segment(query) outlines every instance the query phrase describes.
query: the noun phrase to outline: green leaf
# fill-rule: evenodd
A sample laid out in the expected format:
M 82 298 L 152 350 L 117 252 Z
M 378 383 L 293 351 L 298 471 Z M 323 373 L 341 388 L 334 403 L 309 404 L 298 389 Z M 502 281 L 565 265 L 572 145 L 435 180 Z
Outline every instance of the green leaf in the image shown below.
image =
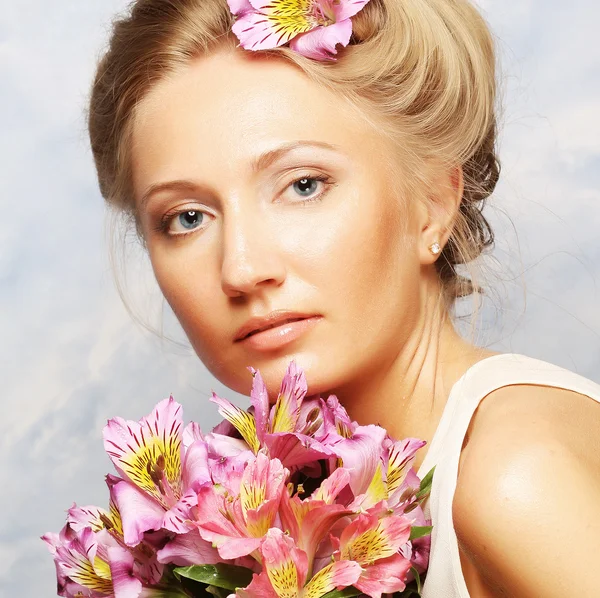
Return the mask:
M 361 591 L 357 589 L 352 586 L 350 586 L 340 590 L 334 590 L 324 595 L 320 598 L 352 598 L 361 595 Z
M 413 574 L 415 578 L 415 583 L 416 581 L 418 595 L 420 596 L 422 589 L 421 583 L 420 576 L 419 572 L 417 571 L 415 567 L 411 567 L 410 570 Z
M 417 571 L 414 567 L 410 569 L 415 574 L 415 579 L 409 583 L 403 591 L 393 594 L 394 598 L 421 598 L 421 582 Z
M 409 539 L 411 541 L 428 535 L 432 533 L 433 526 L 412 526 Z
M 219 563 L 214 565 L 196 565 L 192 566 L 175 568 L 173 571 L 178 580 L 182 577 L 206 584 L 218 588 L 223 588 L 229 590 L 235 590 L 238 588 L 245 587 L 251 582 L 253 573 L 250 569 L 243 567 L 227 564 Z
M 207 586 L 205 591 L 214 596 L 217 598 L 225 598 L 229 595 L 229 591 L 223 588 L 219 588 L 214 586 Z
M 394 594 L 394 598 L 420 598 L 420 593 L 415 589 L 411 587 L 407 587 L 404 591 Z
M 415 495 L 418 500 L 429 495 L 431 491 L 433 477 L 436 466 L 434 466 L 426 475 L 421 481 L 419 490 Z

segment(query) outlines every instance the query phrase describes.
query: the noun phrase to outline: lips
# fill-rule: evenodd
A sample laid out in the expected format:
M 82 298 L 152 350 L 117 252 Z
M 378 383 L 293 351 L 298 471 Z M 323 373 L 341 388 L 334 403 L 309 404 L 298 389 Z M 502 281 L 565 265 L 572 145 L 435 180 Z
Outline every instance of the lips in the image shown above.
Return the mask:
M 317 314 L 307 314 L 280 310 L 272 312 L 266 316 L 252 318 L 245 323 L 237 332 L 233 340 L 238 342 L 256 333 L 276 327 L 286 323 L 288 323 L 313 317 Z

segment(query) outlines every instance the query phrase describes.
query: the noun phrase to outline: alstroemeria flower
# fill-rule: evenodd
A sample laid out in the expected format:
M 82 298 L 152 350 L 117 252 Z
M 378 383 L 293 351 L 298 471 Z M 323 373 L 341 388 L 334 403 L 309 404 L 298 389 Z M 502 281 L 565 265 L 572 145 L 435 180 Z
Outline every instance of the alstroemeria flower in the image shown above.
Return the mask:
M 54 556 L 58 583 L 57 592 L 59 596 L 71 597 L 86 596 L 93 598 L 101 598 L 111 596 L 118 598 L 138 598 L 142 591 L 142 583 L 134 574 L 133 568 L 134 562 L 133 555 L 125 549 L 113 543 L 102 544 L 99 540 L 99 536 L 88 527 L 76 532 L 67 524 L 60 534 L 46 534 L 42 538 L 48 545 Z
M 336 504 L 335 500 L 342 490 L 348 486 L 350 478 L 349 472 L 343 468 L 339 468 L 323 481 L 318 489 L 308 498 L 303 500 L 297 495 L 291 496 L 287 493 L 283 494 L 280 507 L 280 513 L 283 529 L 290 533 L 291 537 L 295 539 L 297 547 L 304 551 L 308 559 L 308 570 L 312 572 L 314 559 L 318 546 L 331 530 L 332 526 L 343 517 L 351 515 L 352 511 L 341 504 Z
M 149 545 L 143 542 L 134 547 L 129 547 L 124 544 L 123 531 L 120 515 L 113 501 L 110 500 L 110 511 L 94 506 L 78 507 L 74 504 L 68 511 L 67 523 L 75 533 L 82 532 L 85 528 L 89 528 L 107 543 L 124 548 L 134 557 L 133 568 L 134 575 L 147 585 L 152 585 L 158 583 L 162 577 L 164 567 L 157 559 L 156 550 Z M 107 536 L 111 537 L 110 541 L 105 540 Z M 113 480 L 118 479 L 113 476 Z
M 275 404 L 270 408 L 267 390 L 259 371 L 252 369 L 253 381 L 250 398 L 254 413 L 243 410 L 213 393 L 211 401 L 217 404 L 220 414 L 233 425 L 254 453 L 258 453 L 261 448 L 266 448 L 270 457 L 279 459 L 285 467 L 300 467 L 305 464 L 332 457 L 336 454 L 326 445 L 306 433 L 320 428 L 314 425 L 323 418 L 317 403 L 311 402 L 311 413 L 303 412 L 303 400 L 307 391 L 306 377 L 292 360 L 285 375 Z
M 271 528 L 267 534 L 261 546 L 261 551 L 264 570 L 259 574 L 255 574 L 252 581 L 247 588 L 237 590 L 237 595 L 241 598 L 318 598 L 335 589 L 341 589 L 355 584 L 361 573 L 361 567 L 356 562 L 340 560 L 331 563 L 319 571 L 307 582 L 308 572 L 308 559 L 306 553 L 295 546 L 293 539 L 276 528 Z
M 105 449 L 117 470 L 124 479 L 113 484 L 111 492 L 123 520 L 124 542 L 131 547 L 140 542 L 145 531 L 164 528 L 177 533 L 184 533 L 192 529 L 190 511 L 196 504 L 198 487 L 211 481 L 206 444 L 201 440 L 197 440 L 187 447 L 182 444 L 183 427 L 181 406 L 171 397 L 160 402 L 149 416 L 137 422 L 124 420 L 118 417 L 110 419 L 103 432 Z
M 245 470 L 238 485 L 233 479 L 229 487 L 208 485 L 199 489 L 197 500 L 197 517 L 196 524 L 202 538 L 217 547 L 220 556 L 224 559 L 233 559 L 248 555 L 258 549 L 263 538 L 275 520 L 289 471 L 282 467 L 281 462 L 275 459 L 270 460 L 266 455 L 260 452 Z
M 380 518 L 376 514 L 365 514 L 360 515 L 344 529 L 339 539 L 339 551 L 337 555 L 339 559 L 356 561 L 363 568 L 360 577 L 353 585 L 372 598 L 381 598 L 381 593 L 395 593 L 405 589 L 405 580 L 412 563 L 398 551 L 409 541 L 411 523 L 406 517 L 392 515 Z
M 348 46 L 352 31 L 351 17 L 362 9 L 369 0 L 228 0 L 231 12 L 238 17 L 232 28 L 242 47 L 251 50 L 257 50 L 274 48 L 291 41 L 290 47 L 307 57 L 319 60 L 332 59 L 337 52 L 336 47 L 337 43 Z

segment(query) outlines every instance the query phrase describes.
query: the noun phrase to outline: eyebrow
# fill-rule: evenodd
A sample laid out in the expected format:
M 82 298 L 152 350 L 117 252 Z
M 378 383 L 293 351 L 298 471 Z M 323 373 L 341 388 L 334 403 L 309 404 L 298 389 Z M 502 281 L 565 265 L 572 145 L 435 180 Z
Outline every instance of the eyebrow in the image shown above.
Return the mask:
M 267 168 L 284 155 L 296 149 L 306 147 L 310 147 L 329 150 L 332 151 L 340 151 L 339 146 L 324 142 L 316 141 L 295 141 L 282 144 L 282 145 L 277 148 L 267 151 L 263 153 L 253 161 L 252 168 L 253 172 L 258 172 Z
M 253 172 L 258 172 L 267 168 L 286 154 L 296 149 L 310 147 L 335 151 L 340 151 L 339 146 L 324 142 L 316 141 L 295 141 L 293 142 L 285 143 L 275 149 L 264 152 L 254 159 L 251 166 Z M 151 196 L 162 191 L 179 191 L 192 192 L 198 189 L 199 185 L 187 180 L 177 180 L 175 181 L 163 182 L 150 185 L 144 193 L 141 199 L 141 206 L 144 207 L 148 202 Z

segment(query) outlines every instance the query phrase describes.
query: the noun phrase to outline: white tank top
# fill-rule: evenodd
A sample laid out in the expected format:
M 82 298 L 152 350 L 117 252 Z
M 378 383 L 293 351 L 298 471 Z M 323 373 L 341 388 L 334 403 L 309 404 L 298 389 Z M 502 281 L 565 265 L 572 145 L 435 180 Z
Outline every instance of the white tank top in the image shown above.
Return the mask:
M 433 525 L 429 566 L 422 590 L 422 598 L 470 598 L 462 572 L 457 541 L 452 518 L 452 503 L 456 487 L 459 461 L 463 441 L 473 415 L 480 401 L 492 391 L 505 386 L 519 384 L 534 384 L 571 390 L 587 396 L 600 403 L 600 385 L 582 376 L 552 364 L 522 355 L 509 353 L 490 356 L 473 365 L 453 386 L 427 454 L 418 472 L 421 479 L 435 464 L 436 468 L 430 496 L 424 507 L 425 516 L 432 519 Z

